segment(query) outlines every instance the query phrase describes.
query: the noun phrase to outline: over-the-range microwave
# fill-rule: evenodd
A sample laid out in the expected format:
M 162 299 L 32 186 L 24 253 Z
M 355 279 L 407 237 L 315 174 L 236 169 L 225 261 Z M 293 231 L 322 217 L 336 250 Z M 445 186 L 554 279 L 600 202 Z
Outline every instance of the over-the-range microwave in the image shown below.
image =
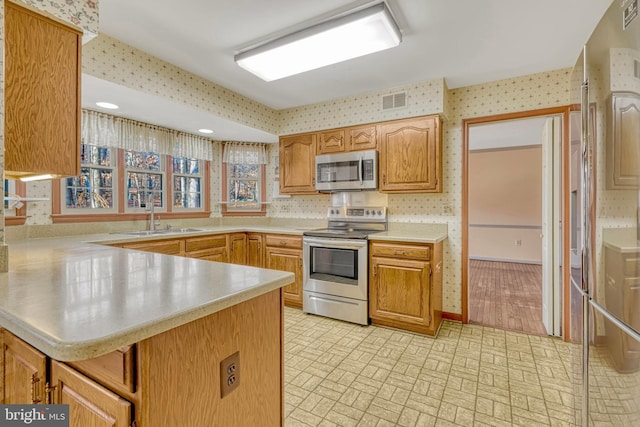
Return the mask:
M 321 191 L 373 190 L 377 189 L 377 179 L 378 159 L 376 150 L 369 150 L 344 153 L 320 155 L 316 156 L 315 164 L 316 168 L 316 190 Z

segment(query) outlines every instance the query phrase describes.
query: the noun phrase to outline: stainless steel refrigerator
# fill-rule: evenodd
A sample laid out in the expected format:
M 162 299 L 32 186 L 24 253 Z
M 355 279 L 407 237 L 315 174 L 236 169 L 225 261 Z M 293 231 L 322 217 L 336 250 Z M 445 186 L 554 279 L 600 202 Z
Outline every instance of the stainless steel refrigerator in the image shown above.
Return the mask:
M 614 0 L 590 37 L 571 75 L 571 97 L 573 108 L 570 130 L 571 137 L 569 198 L 571 211 L 571 323 L 568 329 L 571 340 L 571 364 L 575 401 L 575 420 L 578 425 L 640 426 L 640 19 L 637 0 Z

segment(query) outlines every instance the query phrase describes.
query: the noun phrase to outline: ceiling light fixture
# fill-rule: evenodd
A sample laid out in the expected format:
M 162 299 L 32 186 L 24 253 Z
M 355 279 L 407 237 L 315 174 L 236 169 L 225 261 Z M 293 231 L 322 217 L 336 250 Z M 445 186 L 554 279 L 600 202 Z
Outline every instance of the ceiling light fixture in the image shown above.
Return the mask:
M 399 45 L 402 39 L 400 31 L 386 4 L 382 2 L 369 7 L 342 15 L 276 39 L 237 54 L 234 59 L 239 66 L 267 81 L 271 81 L 394 47 Z
M 109 109 L 117 109 L 120 107 L 117 105 L 112 103 L 106 102 L 96 102 L 96 105 L 102 108 Z
M 200 133 L 208 134 L 212 134 L 214 131 L 210 129 L 203 128 L 198 130 Z

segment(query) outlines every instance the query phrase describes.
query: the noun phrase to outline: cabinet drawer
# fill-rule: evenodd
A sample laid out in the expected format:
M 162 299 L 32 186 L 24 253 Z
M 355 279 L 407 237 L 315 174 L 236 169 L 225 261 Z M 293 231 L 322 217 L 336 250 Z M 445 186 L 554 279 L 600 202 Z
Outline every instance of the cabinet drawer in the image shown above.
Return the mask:
M 640 277 L 640 269 L 639 271 L 640 264 L 640 260 L 637 256 L 630 257 L 624 257 L 624 277 Z
M 182 253 L 183 241 L 179 239 L 175 239 L 173 240 L 169 240 L 149 242 L 140 243 L 126 244 L 122 246 L 123 248 L 139 250 L 170 255 L 178 255 Z
M 135 393 L 135 345 L 129 345 L 112 352 L 96 358 L 80 361 L 67 363 L 103 385 L 117 392 Z
M 302 238 L 294 236 L 272 235 L 266 235 L 266 246 L 277 247 L 295 248 L 302 249 Z
M 197 251 L 214 248 L 226 247 L 227 242 L 226 235 L 216 235 L 185 239 L 185 251 L 188 252 Z
M 381 243 L 372 243 L 371 248 L 371 256 L 390 257 L 394 258 L 413 259 L 430 260 L 431 250 L 430 246 L 408 245 L 389 244 Z

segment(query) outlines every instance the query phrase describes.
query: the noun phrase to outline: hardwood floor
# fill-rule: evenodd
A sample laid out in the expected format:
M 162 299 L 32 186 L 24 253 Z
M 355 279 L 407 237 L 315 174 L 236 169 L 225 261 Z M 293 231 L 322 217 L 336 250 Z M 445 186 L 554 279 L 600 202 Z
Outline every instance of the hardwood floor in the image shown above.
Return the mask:
M 542 276 L 541 265 L 501 262 L 470 260 L 469 271 L 469 322 L 496 328 L 538 335 L 547 335 L 546 331 L 542 322 Z

